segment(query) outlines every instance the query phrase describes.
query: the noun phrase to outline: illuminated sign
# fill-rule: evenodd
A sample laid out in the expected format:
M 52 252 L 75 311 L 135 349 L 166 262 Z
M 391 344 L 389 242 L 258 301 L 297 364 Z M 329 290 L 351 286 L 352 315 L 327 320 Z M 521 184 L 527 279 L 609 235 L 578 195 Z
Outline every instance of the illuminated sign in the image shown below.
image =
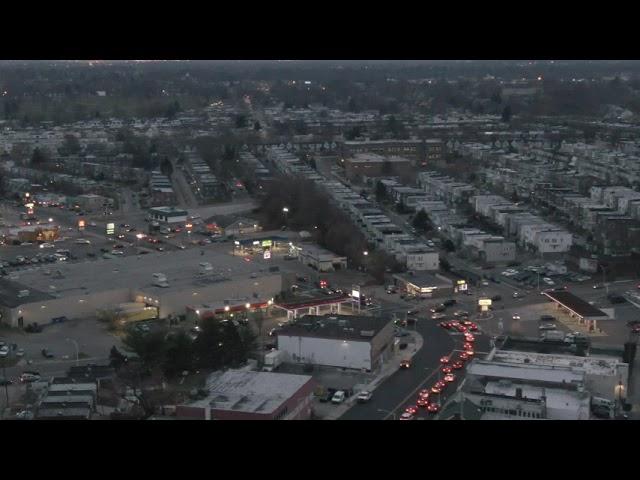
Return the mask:
M 358 299 L 360 298 L 360 286 L 358 285 L 353 285 L 352 287 L 352 291 L 351 296 Z
M 271 247 L 273 243 L 272 240 L 263 240 L 262 243 L 262 247 Z
M 271 257 L 271 251 L 267 249 L 267 250 L 264 251 L 263 258 L 266 259 L 270 259 Z
M 106 226 L 106 232 L 109 236 L 110 235 L 115 233 L 115 224 L 113 223 L 108 223 Z
M 188 222 L 185 226 L 185 228 L 189 230 L 193 228 L 193 225 L 189 223 Z
M 257 246 L 260 245 L 260 242 L 256 240 L 257 241 L 253 241 L 253 245 Z
M 478 305 L 481 306 L 491 306 L 492 304 L 492 300 L 490 299 L 479 299 L 478 301 Z
M 78 226 L 79 230 L 84 230 L 85 228 L 85 221 L 86 220 L 82 219 L 78 221 Z
M 457 283 L 456 290 L 457 292 L 466 291 L 468 290 L 468 285 L 465 280 L 459 280 L 455 283 Z

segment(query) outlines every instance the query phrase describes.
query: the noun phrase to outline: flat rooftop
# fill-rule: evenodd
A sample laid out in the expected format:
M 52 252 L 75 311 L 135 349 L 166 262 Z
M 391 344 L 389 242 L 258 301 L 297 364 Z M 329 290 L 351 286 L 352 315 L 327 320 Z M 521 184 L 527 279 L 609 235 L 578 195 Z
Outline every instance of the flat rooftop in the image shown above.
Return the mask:
M 251 413 L 266 414 L 272 413 L 303 387 L 312 380 L 312 376 L 280 373 L 230 370 L 224 372 L 215 372 L 207 378 L 205 389 L 210 393 L 206 399 L 190 404 L 193 406 L 210 407 L 215 410 L 222 410 Z
M 485 392 L 490 394 L 501 395 L 512 397 L 516 397 L 516 389 L 521 389 L 523 398 L 538 400 L 545 396 L 546 400 L 546 406 L 550 409 L 565 410 L 567 414 L 573 417 L 565 419 L 589 419 L 589 407 L 590 399 L 589 395 L 582 396 L 580 392 L 553 388 L 545 388 L 523 384 L 508 383 L 497 381 L 490 381 L 485 387 Z
M 451 280 L 445 279 L 426 272 L 415 272 L 413 275 L 409 274 L 396 274 L 394 277 L 420 288 L 429 287 L 450 287 L 454 284 Z
M 573 355 L 545 354 L 539 353 L 497 350 L 492 358 L 493 362 L 522 365 L 526 364 L 547 367 L 561 367 L 584 370 L 588 375 L 602 375 L 613 376 L 617 375 L 619 365 L 626 365 L 619 359 L 611 357 L 598 356 L 581 357 Z
M 500 363 L 475 359 L 467 368 L 467 374 L 482 377 L 509 379 L 524 381 L 536 381 L 561 384 L 583 383 L 585 375 L 584 372 L 577 371 L 564 367 L 555 367 L 525 364 L 520 365 Z
M 163 293 L 183 289 L 191 285 L 200 285 L 198 277 L 200 262 L 209 262 L 213 267 L 212 280 L 218 280 L 248 278 L 253 272 L 258 277 L 274 274 L 267 271 L 268 265 L 255 262 L 245 262 L 242 257 L 229 255 L 230 245 L 208 246 L 201 256 L 201 249 L 196 248 L 176 251 L 152 253 L 145 255 L 135 255 L 75 263 L 60 262 L 56 264 L 42 265 L 20 272 L 16 281 L 0 279 L 0 292 L 8 292 L 9 299 L 0 297 L 0 301 L 4 300 L 11 301 L 16 305 L 47 300 L 53 297 L 42 292 L 54 292 L 60 297 L 80 295 L 125 288 L 140 289 L 158 289 L 153 284 L 153 273 L 164 273 L 171 287 L 161 289 Z M 25 289 L 31 290 L 30 296 L 22 298 L 11 297 L 11 294 Z M 44 275 L 45 270 L 52 273 Z M 54 285 L 55 290 L 49 288 Z
M 344 315 L 334 315 L 330 314 L 325 316 L 306 315 L 293 322 L 282 327 L 277 334 L 279 336 L 295 336 L 342 340 L 363 341 L 370 341 L 386 326 L 391 322 L 390 318 L 384 317 L 371 317 Z
M 593 306 L 584 300 L 569 292 L 565 291 L 552 291 L 543 293 L 553 301 L 570 310 L 570 311 L 583 318 L 608 318 L 608 315 L 601 310 Z

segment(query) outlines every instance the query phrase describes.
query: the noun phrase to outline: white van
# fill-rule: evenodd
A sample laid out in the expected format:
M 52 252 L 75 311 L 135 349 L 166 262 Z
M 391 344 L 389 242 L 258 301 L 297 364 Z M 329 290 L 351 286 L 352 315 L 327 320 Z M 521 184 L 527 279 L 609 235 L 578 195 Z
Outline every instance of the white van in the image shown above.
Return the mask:
M 335 393 L 330 401 L 334 404 L 340 404 L 345 401 L 346 396 L 344 391 L 340 390 L 336 392 Z

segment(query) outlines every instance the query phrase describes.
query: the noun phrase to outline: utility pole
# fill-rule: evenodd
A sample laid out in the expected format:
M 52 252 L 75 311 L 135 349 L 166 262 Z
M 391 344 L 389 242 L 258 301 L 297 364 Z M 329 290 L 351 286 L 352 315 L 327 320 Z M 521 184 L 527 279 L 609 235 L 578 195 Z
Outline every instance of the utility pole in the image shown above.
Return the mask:
M 5 381 L 5 409 L 9 407 L 9 403 L 8 384 L 6 374 L 6 358 L 2 359 L 3 378 Z M 4 416 L 4 411 L 3 409 L 2 416 L 3 418 Z

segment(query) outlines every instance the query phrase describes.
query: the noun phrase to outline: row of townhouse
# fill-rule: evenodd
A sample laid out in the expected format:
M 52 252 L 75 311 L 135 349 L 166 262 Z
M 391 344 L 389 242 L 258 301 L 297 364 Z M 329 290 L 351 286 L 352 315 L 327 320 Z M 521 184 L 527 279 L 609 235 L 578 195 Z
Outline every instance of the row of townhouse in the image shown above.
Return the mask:
M 112 181 L 122 183 L 129 183 L 134 182 L 138 184 L 147 184 L 149 177 L 149 173 L 142 168 L 132 167 L 128 166 L 128 159 L 123 155 L 108 155 L 104 156 L 87 155 L 83 156 L 63 156 L 55 157 L 51 160 L 64 168 L 65 173 L 90 178 L 96 180 L 101 180 Z
M 449 177 L 430 171 L 418 173 L 418 183 L 426 194 L 443 201 L 449 205 L 455 206 L 468 203 L 468 200 L 476 193 L 476 189 L 471 185 L 457 181 Z
M 214 175 L 209 166 L 194 149 L 186 149 L 184 153 L 186 158 L 185 165 L 185 171 L 190 179 L 193 191 L 196 196 L 204 202 L 210 201 L 224 196 L 226 190 L 223 183 Z
M 177 204 L 177 197 L 176 195 L 169 177 L 158 171 L 153 171 L 149 180 L 150 206 L 155 207 L 167 205 L 171 206 Z
M 532 249 L 541 253 L 563 253 L 568 251 L 573 243 L 573 235 L 562 227 L 550 223 L 500 196 L 494 195 L 477 195 L 471 198 L 471 203 L 475 212 L 491 220 L 502 228 L 505 236 L 515 236 L 521 246 Z
M 603 183 L 624 184 L 629 185 L 640 184 L 640 157 L 637 146 L 637 142 L 628 142 L 616 148 L 604 143 L 599 143 L 592 145 L 581 143 L 563 143 L 561 151 L 571 155 L 574 163 L 579 172 L 596 178 Z
M 254 180 L 258 185 L 263 186 L 272 179 L 271 173 L 260 160 L 247 150 L 246 145 L 239 155 L 240 159 L 248 168 Z
M 469 201 L 472 196 L 476 194 L 476 189 L 471 185 L 455 181 L 449 177 L 432 172 L 422 172 L 419 176 L 419 184 L 423 186 L 426 193 L 436 200 L 422 202 L 418 207 L 428 213 L 431 220 L 439 231 L 472 256 L 487 263 L 507 263 L 514 260 L 516 252 L 515 243 L 508 241 L 503 237 L 491 235 L 481 230 L 469 228 L 468 219 L 464 216 L 456 213 L 456 208 Z
M 343 211 L 363 233 L 368 242 L 374 244 L 376 248 L 384 251 L 392 255 L 410 270 L 437 270 L 439 266 L 439 257 L 438 252 L 428 246 L 414 236 L 406 234 L 404 230 L 398 226 L 374 203 L 364 198 L 349 187 L 340 182 L 328 179 L 320 175 L 313 169 L 282 148 L 274 147 L 268 152 L 268 156 L 279 171 L 286 174 L 303 177 L 314 182 L 319 187 L 328 194 L 332 201 Z

